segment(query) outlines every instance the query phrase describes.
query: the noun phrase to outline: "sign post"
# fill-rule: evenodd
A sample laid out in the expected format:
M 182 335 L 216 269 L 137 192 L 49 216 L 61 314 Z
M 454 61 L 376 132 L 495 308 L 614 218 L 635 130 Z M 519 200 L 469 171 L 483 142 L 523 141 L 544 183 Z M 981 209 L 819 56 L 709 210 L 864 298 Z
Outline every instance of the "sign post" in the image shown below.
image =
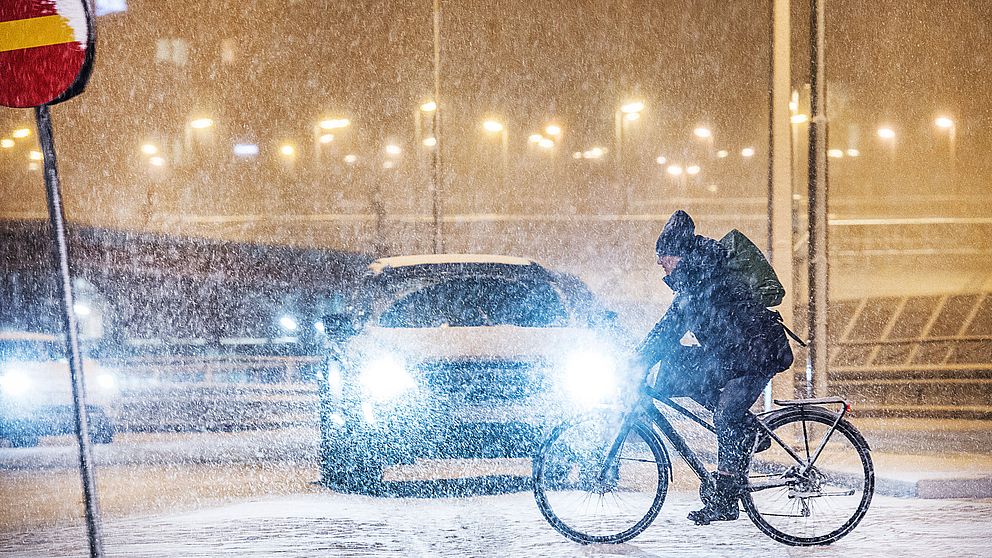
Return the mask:
M 9 0 L 0 4 L 0 105 L 15 108 L 34 108 L 40 145 L 43 154 L 45 183 L 57 265 L 72 390 L 86 521 L 89 538 L 90 556 L 98 558 L 103 556 L 100 520 L 93 472 L 83 371 L 69 262 L 69 252 L 53 136 L 50 119 L 49 105 L 71 99 L 83 91 L 92 69 L 95 52 L 95 30 L 93 26 L 93 9 L 88 0 Z

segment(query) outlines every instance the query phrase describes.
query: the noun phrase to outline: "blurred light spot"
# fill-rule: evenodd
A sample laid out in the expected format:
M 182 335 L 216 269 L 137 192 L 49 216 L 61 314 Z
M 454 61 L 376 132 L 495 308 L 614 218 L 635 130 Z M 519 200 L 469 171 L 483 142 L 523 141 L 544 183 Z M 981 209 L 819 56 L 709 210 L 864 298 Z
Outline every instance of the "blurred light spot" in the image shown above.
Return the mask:
M 352 154 L 347 154 L 343 159 L 345 163 L 350 165 L 355 163 L 358 161 L 358 157 L 356 155 Z
M 534 133 L 536 134 L 531 134 L 528 138 L 528 142 L 531 143 L 536 143 L 540 142 L 540 141 L 545 138 L 540 134 L 538 134 Z
M 42 153 L 39 151 L 33 150 L 29 152 L 29 159 L 33 161 L 41 161 L 43 158 Z
M 693 166 L 689 166 L 686 170 L 686 173 L 690 175 L 694 175 L 698 174 L 701 170 L 700 166 L 695 165 L 691 165 Z
M 385 152 L 390 155 L 399 155 L 402 151 L 401 147 L 395 144 L 390 144 L 385 147 Z
M 141 147 L 141 151 L 145 154 L 150 155 L 154 155 L 158 153 L 158 149 L 155 145 L 151 144 L 143 144 Z
M 795 114 L 790 117 L 790 122 L 794 124 L 801 124 L 807 122 L 809 119 L 808 115 L 804 114 Z
M 545 127 L 545 133 L 552 136 L 560 136 L 562 133 L 562 128 L 555 124 L 550 124 Z
M 314 328 L 317 332 L 321 333 L 325 333 L 326 332 L 326 328 L 323 322 L 322 321 L 318 321 L 314 323 Z
M 697 127 L 693 132 L 696 137 L 706 139 L 704 138 L 709 138 L 713 135 L 711 130 L 705 127 Z
M 115 13 L 124 12 L 127 10 L 127 4 L 126 0 L 96 0 L 95 5 L 96 10 L 95 11 L 97 16 L 102 16 Z
M 896 137 L 896 134 L 894 130 L 888 127 L 882 127 L 877 130 L 877 134 L 880 138 L 887 139 L 892 139 Z
M 105 389 L 114 389 L 117 385 L 117 381 L 115 376 L 108 373 L 104 373 L 97 376 L 97 383 L 100 388 Z
M 741 150 L 741 156 L 747 158 L 751 157 L 755 155 L 755 150 L 752 148 L 748 147 Z
M 75 313 L 80 316 L 87 316 L 91 314 L 91 308 L 87 304 L 80 302 L 76 302 L 73 306 Z
M 322 144 L 327 144 L 333 142 L 335 138 L 333 134 L 323 134 L 319 136 L 318 141 Z
M 27 167 L 29 171 L 36 171 L 40 169 L 39 165 L 35 162 L 30 162 Z
M 538 146 L 544 149 L 552 149 L 555 145 L 554 141 L 548 138 L 543 138 L 538 142 Z
M 839 149 L 830 149 L 827 153 L 828 157 L 835 158 L 841 158 L 845 155 L 844 154 L 843 150 Z
M 165 161 L 162 157 L 158 156 L 154 156 L 149 159 L 149 163 L 153 166 L 159 167 L 164 166 Z
M 504 125 L 498 121 L 492 120 L 487 120 L 483 122 L 483 127 L 485 131 L 492 133 L 496 133 L 500 132 L 504 130 Z
M 432 137 L 428 137 L 423 140 L 423 145 L 427 147 L 432 147 L 436 146 L 437 142 L 436 138 L 431 136 Z
M 954 127 L 954 121 L 947 117 L 942 116 L 935 119 L 935 125 L 940 128 L 947 129 Z
M 594 147 L 583 153 L 583 157 L 587 159 L 597 159 L 601 158 L 605 154 L 606 150 L 600 147 Z
M 293 317 L 288 315 L 285 315 L 279 318 L 279 325 L 284 329 L 288 331 L 294 331 L 298 329 L 298 322 Z
M 385 169 L 392 169 L 396 167 L 396 163 L 392 161 L 385 161 L 382 166 Z
M 12 148 L 15 144 L 14 140 L 9 138 L 2 138 L 4 139 L 0 139 L 0 148 L 4 148 L 7 149 Z
M 656 163 L 659 165 L 665 165 L 667 162 L 667 158 L 663 156 L 658 156 L 656 159 Z
M 716 154 L 718 158 L 725 158 L 729 156 L 729 152 L 726 150 L 718 150 Z
M 199 118 L 191 121 L 190 126 L 195 129 L 204 129 L 213 126 L 214 122 L 211 118 Z
M 669 165 L 666 170 L 667 173 L 673 176 L 677 176 L 683 174 L 683 168 L 678 165 Z
M 622 113 L 627 114 L 635 114 L 641 112 L 645 107 L 645 103 L 642 101 L 632 101 L 626 103 L 622 105 L 620 109 Z
M 259 149 L 258 145 L 254 144 L 235 144 L 233 147 L 233 151 L 234 155 L 241 157 L 253 157 L 258 155 Z
M 710 184 L 707 186 L 707 190 L 712 193 L 716 193 L 719 189 L 717 185 L 715 184 Z
M 340 118 L 338 119 L 326 119 L 319 122 L 320 128 L 327 130 L 344 128 L 350 126 L 350 120 L 346 118 Z
M 420 110 L 424 112 L 432 112 L 436 110 L 438 105 L 433 101 L 429 101 L 424 103 L 420 106 Z
M 583 157 L 583 153 L 579 151 L 577 151 L 572 154 L 573 159 L 582 159 Z
M 860 151 L 857 149 L 851 148 L 846 151 L 847 156 L 852 157 L 857 157 L 860 155 Z
M 639 119 L 640 117 L 640 113 L 634 112 L 630 113 L 628 113 L 624 114 L 624 120 L 629 121 L 635 121 Z
M 280 153 L 285 156 L 290 157 L 288 156 L 293 156 L 296 152 L 295 147 L 289 144 L 285 144 L 280 147 Z
M 24 138 L 30 136 L 30 129 L 26 128 L 15 129 L 11 134 L 13 138 Z

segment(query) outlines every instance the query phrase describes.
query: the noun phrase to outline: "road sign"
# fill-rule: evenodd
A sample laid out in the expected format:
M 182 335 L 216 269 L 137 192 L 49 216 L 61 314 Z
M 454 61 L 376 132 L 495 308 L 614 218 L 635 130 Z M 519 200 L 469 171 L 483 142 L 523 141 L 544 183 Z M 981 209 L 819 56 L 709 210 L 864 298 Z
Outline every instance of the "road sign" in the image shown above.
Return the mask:
M 90 7 L 87 0 L 2 0 L 0 4 L 0 105 L 16 108 L 25 108 L 57 103 L 73 97 L 81 92 L 85 86 L 92 68 L 95 49 L 95 37 Z

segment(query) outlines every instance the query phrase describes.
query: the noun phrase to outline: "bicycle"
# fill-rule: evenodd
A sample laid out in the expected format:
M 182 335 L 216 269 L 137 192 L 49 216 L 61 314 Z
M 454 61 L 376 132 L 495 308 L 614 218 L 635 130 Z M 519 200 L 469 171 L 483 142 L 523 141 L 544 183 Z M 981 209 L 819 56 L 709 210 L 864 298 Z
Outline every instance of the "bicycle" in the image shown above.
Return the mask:
M 656 518 L 664 502 L 672 474 L 672 464 L 662 435 L 700 479 L 700 498 L 705 504 L 716 488 L 703 462 L 657 406 L 656 400 L 715 434 L 712 424 L 651 387 L 643 385 L 634 406 L 585 415 L 556 427 L 534 456 L 532 477 L 535 499 L 544 517 L 561 535 L 580 543 L 625 543 L 644 531 Z M 775 400 L 780 408 L 753 416 L 758 427 L 749 460 L 747 477 L 740 500 L 749 518 L 764 534 L 781 543 L 796 546 L 828 545 L 851 532 L 865 516 L 874 492 L 874 470 L 867 441 L 845 417 L 850 407 L 842 398 Z M 837 413 L 824 407 L 839 405 Z

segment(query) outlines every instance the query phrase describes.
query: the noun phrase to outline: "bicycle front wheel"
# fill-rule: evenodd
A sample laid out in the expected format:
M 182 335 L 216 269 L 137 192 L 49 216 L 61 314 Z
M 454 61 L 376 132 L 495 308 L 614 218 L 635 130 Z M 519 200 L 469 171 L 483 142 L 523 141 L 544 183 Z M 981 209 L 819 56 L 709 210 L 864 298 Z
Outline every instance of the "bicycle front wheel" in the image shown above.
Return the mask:
M 657 516 L 667 494 L 670 462 L 661 441 L 648 425 L 639 422 L 622 433 L 622 417 L 590 416 L 558 426 L 544 443 L 533 461 L 533 482 L 535 498 L 543 515 L 554 528 L 569 539 L 581 543 L 622 543 L 630 540 L 646 529 Z M 614 459 L 607 459 L 611 448 L 619 436 L 625 437 Z
M 868 445 L 855 427 L 845 420 L 837 421 L 837 415 L 818 408 L 793 409 L 769 419 L 767 426 L 790 448 L 791 453 L 773 439 L 770 449 L 752 455 L 748 476 L 748 485 L 741 499 L 749 516 L 760 530 L 778 542 L 796 546 L 809 546 L 830 544 L 852 531 L 863 518 L 870 504 L 874 489 L 874 472 Z

